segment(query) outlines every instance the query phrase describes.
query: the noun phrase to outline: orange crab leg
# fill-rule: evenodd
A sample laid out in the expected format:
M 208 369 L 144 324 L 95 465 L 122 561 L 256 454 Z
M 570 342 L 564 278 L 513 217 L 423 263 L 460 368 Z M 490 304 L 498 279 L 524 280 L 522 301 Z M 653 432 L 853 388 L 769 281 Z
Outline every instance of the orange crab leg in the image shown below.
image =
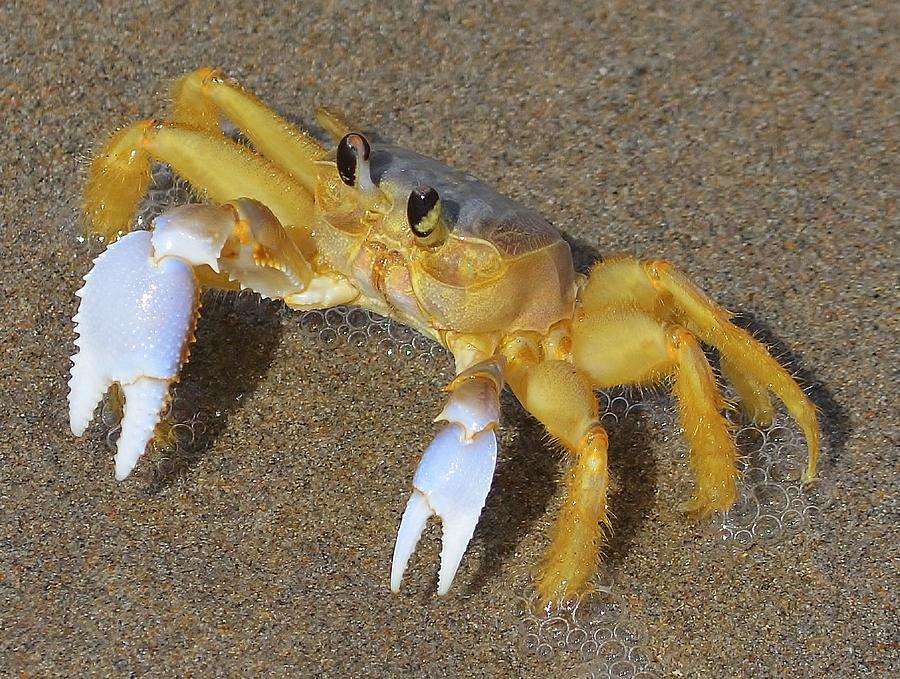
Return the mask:
M 593 314 L 581 314 L 573 324 L 572 360 L 576 366 L 587 373 L 594 387 L 606 388 L 618 385 L 654 383 L 669 377 L 674 378 L 673 392 L 677 399 L 683 428 L 690 447 L 690 463 L 696 478 L 696 490 L 685 510 L 700 516 L 716 511 L 728 511 L 736 500 L 737 459 L 738 455 L 728 421 L 720 414 L 725 404 L 719 392 L 710 366 L 698 343 L 690 332 L 677 326 L 668 326 L 640 311 L 606 311 Z
M 216 132 L 199 131 L 176 124 L 148 120 L 134 124 L 115 133 L 92 162 L 85 194 L 84 209 L 90 231 L 111 238 L 130 229 L 138 203 L 150 186 L 150 161 L 155 160 L 169 164 L 178 174 L 214 202 L 221 203 L 240 197 L 252 198 L 267 206 L 285 227 L 305 227 L 313 222 L 313 196 L 290 176 L 247 148 Z
M 808 463 L 803 479 L 808 482 L 814 478 L 820 450 L 820 434 L 815 407 L 788 371 L 775 360 L 764 346 L 745 331 L 731 323 L 731 314 L 718 305 L 671 264 L 663 261 L 641 262 L 627 257 L 603 262 L 594 268 L 582 296 L 585 309 L 591 313 L 607 308 L 640 308 L 661 320 L 679 323 L 688 329 L 702 341 L 716 347 L 722 356 L 722 367 L 726 377 L 731 381 L 747 411 L 760 424 L 770 423 L 774 412 L 768 394 L 772 393 L 780 399 L 802 430 L 807 441 Z
M 325 149 L 307 133 L 273 112 L 256 97 L 217 69 L 202 68 L 178 80 L 173 88 L 174 110 L 174 122 L 210 132 L 218 131 L 221 114 L 230 119 L 253 144 L 256 150 L 285 171 L 311 193 L 314 193 L 317 174 L 315 162 L 325 156 Z
M 598 421 L 598 407 L 587 379 L 571 364 L 558 360 L 540 361 L 538 352 L 524 339 L 508 344 L 504 351 L 508 358 L 507 380 L 517 398 L 563 446 L 574 460 L 566 478 L 566 492 L 549 549 L 541 565 L 537 580 L 537 587 L 542 604 L 567 600 L 588 587 L 588 582 L 598 569 L 604 528 L 610 526 L 607 512 L 608 468 L 608 436 Z

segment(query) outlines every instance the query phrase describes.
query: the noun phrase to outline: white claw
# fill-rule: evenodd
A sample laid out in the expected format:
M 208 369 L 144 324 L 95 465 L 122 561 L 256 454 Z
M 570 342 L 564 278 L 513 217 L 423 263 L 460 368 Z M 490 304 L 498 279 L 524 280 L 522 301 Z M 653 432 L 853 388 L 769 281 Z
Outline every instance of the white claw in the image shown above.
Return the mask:
M 82 301 L 75 317 L 79 351 L 74 357 L 69 384 L 70 427 L 76 436 L 83 434 L 106 390 L 114 382 L 121 384 L 125 399 L 125 409 L 116 457 L 116 477 L 121 480 L 127 477 L 148 444 L 166 401 L 169 385 L 176 379 L 193 335 L 198 306 L 198 288 L 190 264 L 176 257 L 155 258 L 150 232 L 136 231 L 123 236 L 96 259 L 83 288 L 76 293 Z
M 468 441 L 464 427 L 454 423 L 449 425 L 438 434 L 425 452 L 413 480 L 414 489 L 402 518 L 394 551 L 391 574 L 391 590 L 397 592 L 408 563 L 429 517 L 435 515 L 441 518 L 443 526 L 441 560 L 437 594 L 446 594 L 452 583 L 479 518 L 492 482 L 497 456 L 496 438 L 493 429 L 483 431 Z
M 203 264 L 210 266 L 216 273 L 220 272 L 218 259 L 224 245 L 234 226 L 233 212 L 227 207 L 220 207 L 201 204 L 186 204 L 173 209 L 156 217 L 153 222 L 152 243 L 155 258 L 160 259 L 168 255 L 178 256 L 198 265 Z
M 456 386 L 451 397 L 435 420 L 460 424 L 464 428 L 466 439 L 470 440 L 475 436 L 485 430 L 494 427 L 499 420 L 500 406 L 495 385 L 488 381 L 480 379 L 467 379 Z
M 131 384 L 123 385 L 123 390 L 125 402 L 120 434 L 117 444 L 117 453 L 115 457 L 115 475 L 117 480 L 121 481 L 128 477 L 152 438 L 154 429 L 159 421 L 161 412 L 166 404 L 169 386 L 169 381 L 142 377 Z

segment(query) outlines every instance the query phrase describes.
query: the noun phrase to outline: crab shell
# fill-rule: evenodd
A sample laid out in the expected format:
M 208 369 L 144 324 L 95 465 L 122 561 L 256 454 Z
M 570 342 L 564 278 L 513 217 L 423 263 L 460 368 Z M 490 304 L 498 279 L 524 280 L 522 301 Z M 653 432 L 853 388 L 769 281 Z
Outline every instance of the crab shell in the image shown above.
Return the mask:
M 504 197 L 479 180 L 422 155 L 395 146 L 372 143 L 371 178 L 376 188 L 370 192 L 344 185 L 332 160 L 320 161 L 316 195 L 317 221 L 312 236 L 320 253 L 330 266 L 354 281 L 368 303 L 357 302 L 412 326 L 433 338 L 442 331 L 473 334 L 531 331 L 543 334 L 556 322 L 572 316 L 577 291 L 570 247 L 542 216 Z M 436 245 L 423 243 L 410 229 L 406 212 L 409 193 L 424 185 L 437 190 L 448 229 L 447 239 Z

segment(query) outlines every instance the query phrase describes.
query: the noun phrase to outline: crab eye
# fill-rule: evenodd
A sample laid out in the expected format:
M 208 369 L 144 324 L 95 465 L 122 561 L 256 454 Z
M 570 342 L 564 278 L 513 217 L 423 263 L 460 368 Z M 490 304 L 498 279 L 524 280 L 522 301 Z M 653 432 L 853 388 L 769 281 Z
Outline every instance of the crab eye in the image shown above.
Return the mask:
M 434 188 L 423 186 L 412 191 L 408 199 L 407 212 L 408 221 L 413 234 L 421 238 L 426 238 L 433 232 L 438 224 L 440 216 L 439 195 Z
M 369 161 L 371 150 L 369 143 L 360 133 L 348 133 L 340 142 L 337 149 L 337 168 L 342 181 L 348 186 L 357 186 L 362 190 L 367 190 L 373 186 L 369 171 Z

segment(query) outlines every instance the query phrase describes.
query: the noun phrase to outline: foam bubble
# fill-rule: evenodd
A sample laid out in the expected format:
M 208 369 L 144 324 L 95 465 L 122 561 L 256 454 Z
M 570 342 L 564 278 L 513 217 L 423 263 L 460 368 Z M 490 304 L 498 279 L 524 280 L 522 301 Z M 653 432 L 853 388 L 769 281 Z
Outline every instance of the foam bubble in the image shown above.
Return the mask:
M 755 544 L 775 544 L 806 529 L 816 529 L 822 511 L 833 501 L 833 486 L 825 479 L 818 479 L 804 486 L 800 479 L 805 465 L 806 445 L 799 428 L 783 411 L 779 411 L 772 425 L 765 429 L 752 424 L 740 424 L 736 435 L 743 458 L 742 463 L 742 474 L 739 484 L 739 500 L 733 509 L 719 517 L 723 542 L 732 544 L 741 551 Z
M 546 611 L 539 609 L 535 593 L 529 590 L 520 601 L 519 641 L 520 649 L 524 654 L 537 656 L 552 663 L 554 675 L 564 670 L 580 677 L 611 678 L 658 677 L 652 653 L 646 645 L 647 633 L 643 626 L 631 619 L 625 599 L 610 585 L 599 584 L 594 592 L 577 598 L 566 604 Z
M 441 356 L 450 358 L 443 347 L 408 327 L 372 312 L 356 307 L 341 306 L 328 309 L 304 312 L 300 319 L 300 327 L 308 333 L 316 344 L 324 348 L 331 348 L 337 343 L 342 343 L 401 359 L 416 359 L 428 361 Z

